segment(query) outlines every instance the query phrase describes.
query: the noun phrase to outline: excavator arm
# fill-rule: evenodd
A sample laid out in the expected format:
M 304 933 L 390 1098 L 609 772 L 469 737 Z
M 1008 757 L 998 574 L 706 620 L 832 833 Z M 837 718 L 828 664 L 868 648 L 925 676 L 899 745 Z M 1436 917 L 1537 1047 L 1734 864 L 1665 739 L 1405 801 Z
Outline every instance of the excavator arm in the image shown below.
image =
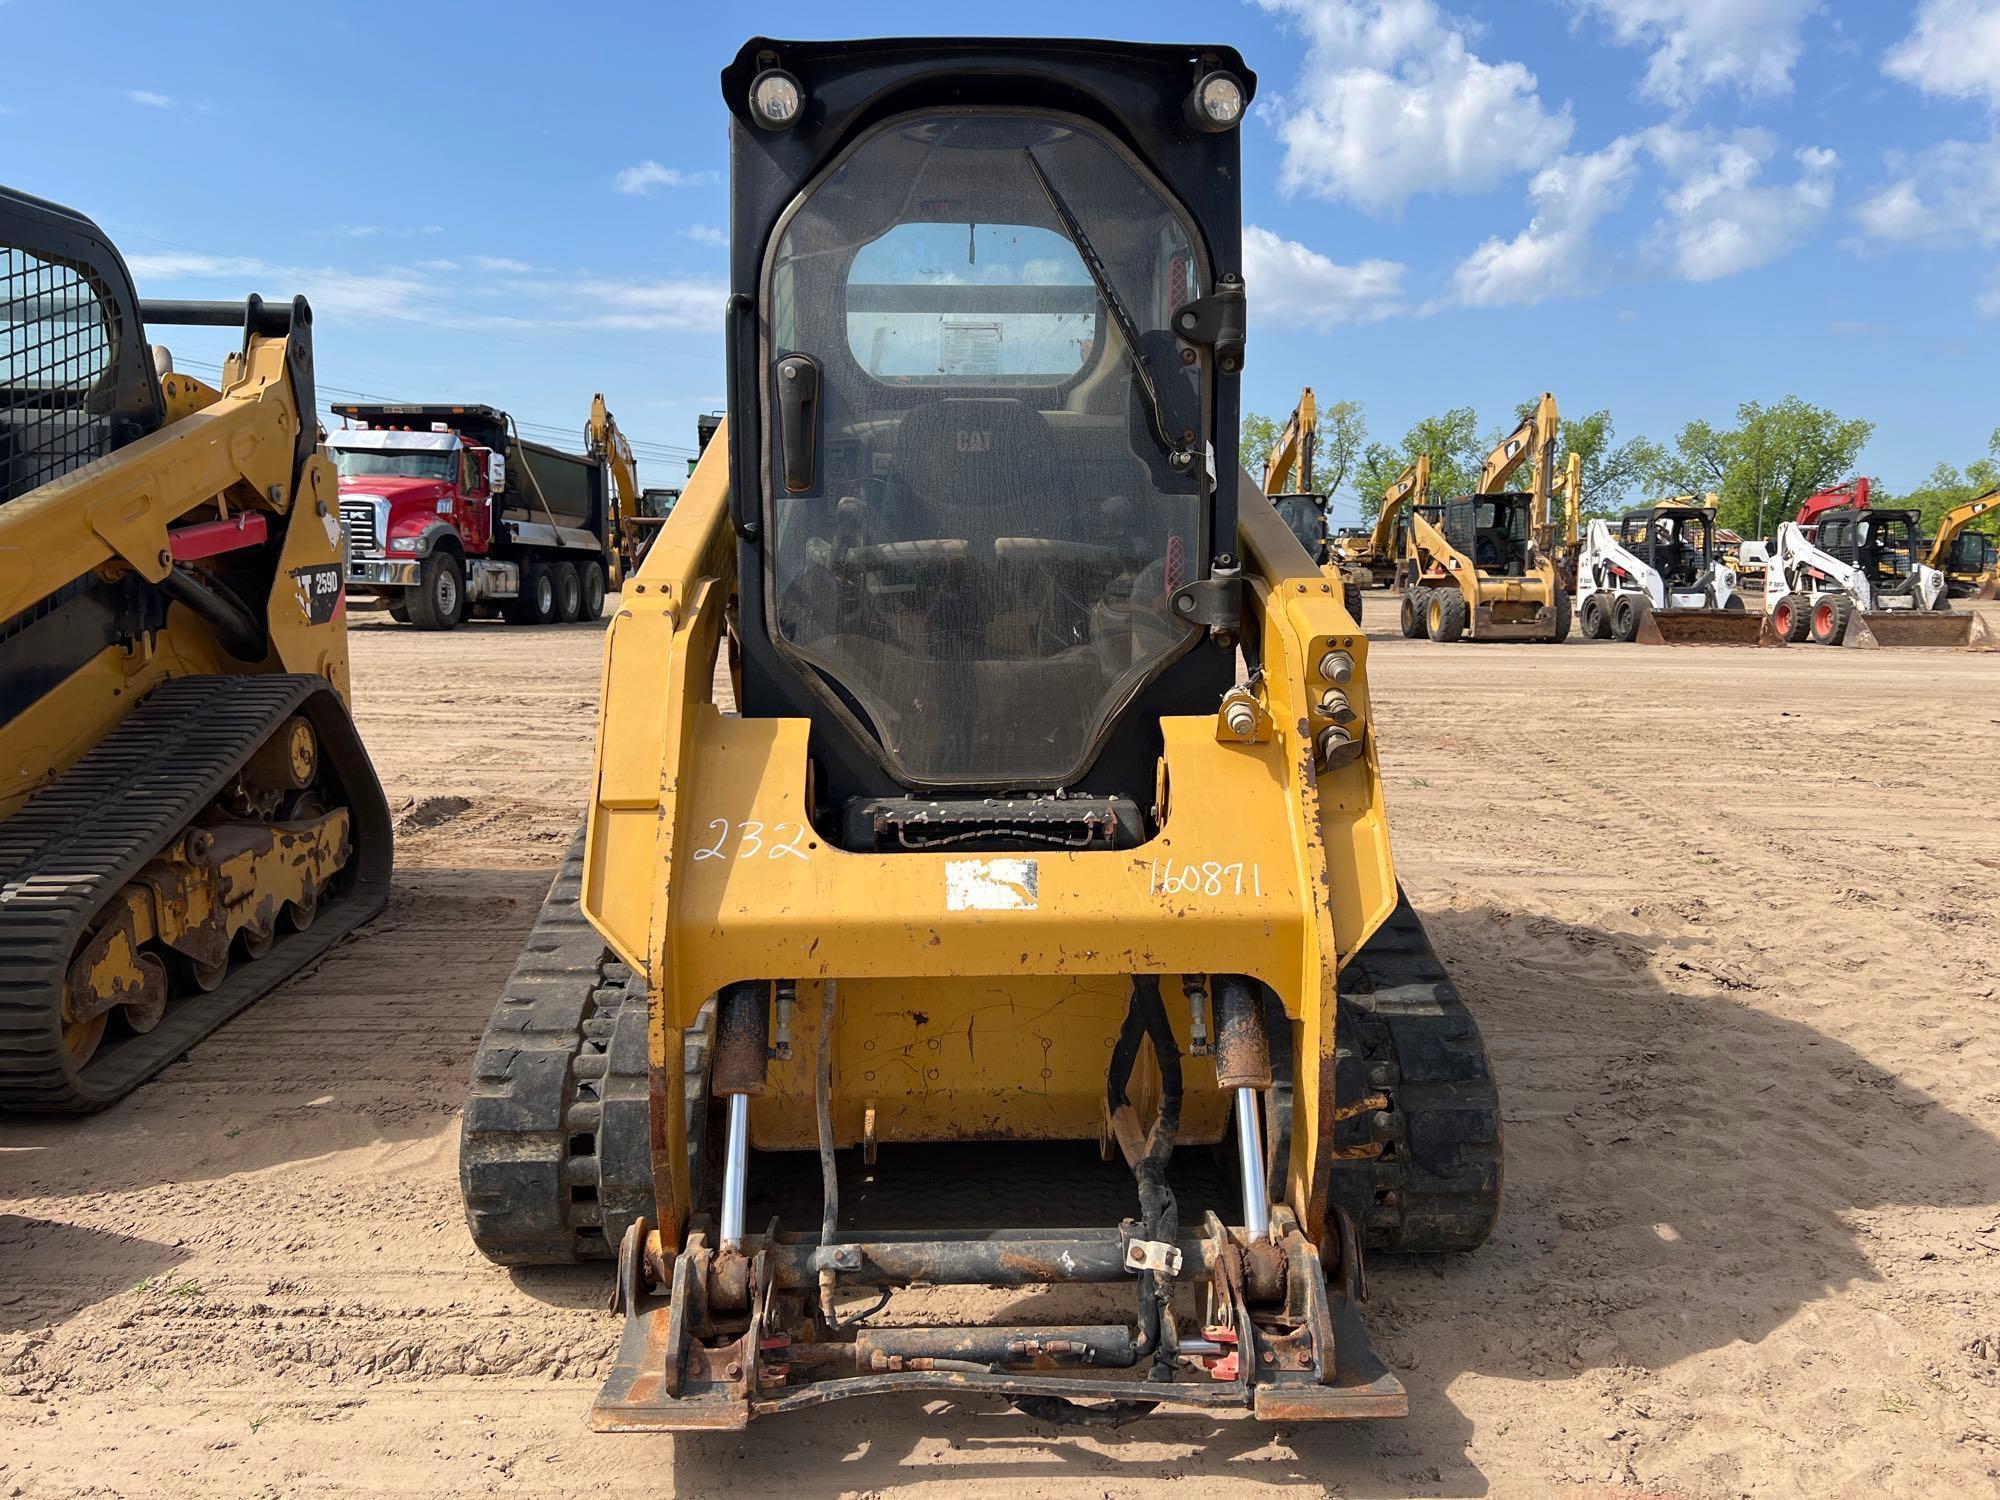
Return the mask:
M 1926 560 L 1928 566 L 1942 570 L 1956 538 L 1971 522 L 1989 513 L 2000 517 L 2000 487 L 1981 496 L 1955 507 L 1946 513 L 1942 519 Z
M 611 583 L 618 586 L 637 559 L 626 545 L 633 529 L 632 520 L 641 512 L 641 495 L 632 448 L 609 411 L 603 394 L 594 394 L 586 432 L 588 451 L 608 464 L 613 482 L 613 500 L 611 522 L 612 548 Z
M 1430 474 L 1430 460 L 1428 455 L 1420 455 L 1384 493 L 1383 503 L 1370 542 L 1371 555 L 1376 558 L 1388 557 L 1392 549 L 1397 519 L 1404 505 L 1420 506 L 1428 501 Z
M 1263 491 L 1267 496 L 1311 492 L 1317 428 L 1316 402 L 1312 389 L 1308 387 L 1302 390 L 1301 396 L 1271 452 L 1263 478 Z M 1299 471 L 1299 485 L 1294 489 L 1290 480 L 1295 469 Z

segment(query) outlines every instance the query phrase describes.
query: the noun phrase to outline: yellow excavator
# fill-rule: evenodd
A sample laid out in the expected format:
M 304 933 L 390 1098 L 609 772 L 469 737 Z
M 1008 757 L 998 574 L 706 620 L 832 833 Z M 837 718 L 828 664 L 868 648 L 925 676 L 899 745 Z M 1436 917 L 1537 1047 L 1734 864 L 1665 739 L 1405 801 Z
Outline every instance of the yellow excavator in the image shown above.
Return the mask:
M 587 453 L 606 464 L 611 478 L 611 500 L 609 524 L 611 563 L 609 570 L 611 588 L 620 589 L 624 577 L 633 572 L 658 533 L 658 520 L 647 515 L 633 450 L 613 417 L 602 393 L 594 394 L 585 432 Z
M 319 445 L 308 303 L 139 302 L 119 252 L 90 219 L 42 200 L 0 188 L 0 695 L 0 1109 L 80 1112 L 113 1103 L 381 908 L 388 892 L 391 832 L 384 796 L 350 717 L 341 530 L 333 467 Z M 173 324 L 241 327 L 244 336 L 215 387 L 172 369 L 169 353 L 147 346 L 148 331 Z
M 1347 583 L 1360 587 L 1396 587 L 1400 533 L 1409 527 L 1404 508 L 1418 509 L 1429 504 L 1430 456 L 1420 454 L 1384 492 L 1382 505 L 1373 527 L 1365 531 L 1336 533 L 1332 543 L 1333 557 Z
M 1463 639 L 1563 642 L 1570 632 L 1570 597 L 1560 577 L 1561 549 L 1554 549 L 1550 505 L 1559 416 L 1554 396 L 1545 392 L 1519 427 L 1489 453 L 1473 495 L 1411 508 L 1409 529 L 1403 533 L 1399 572 L 1403 587 L 1400 620 L 1403 636 L 1445 642 Z M 1532 463 L 1531 489 L 1522 493 L 1502 488 L 1523 463 Z
M 1341 579 L 1343 601 L 1356 622 L 1360 622 L 1362 605 L 1360 586 L 1346 577 L 1345 571 L 1337 566 L 1326 517 L 1328 497 L 1313 490 L 1313 471 L 1317 442 L 1317 409 L 1313 388 L 1306 387 L 1267 459 L 1262 491 L 1313 559 L 1332 576 Z
M 1972 529 L 1973 522 L 1989 514 L 2000 516 L 2000 489 L 1996 489 L 1949 510 L 1941 520 L 1925 562 L 1943 573 L 1950 597 L 1990 600 L 1996 596 L 1996 583 L 2000 583 L 2000 549 L 1991 533 Z
M 723 72 L 733 161 L 728 417 L 622 598 L 607 643 L 597 759 L 585 821 L 479 1047 L 461 1130 L 460 1178 L 474 1243 L 507 1265 L 613 1257 L 623 1336 L 591 1420 L 606 1431 L 730 1428 L 869 1393 L 1008 1402 L 1041 1418 L 1122 1422 L 1166 1405 L 1281 1422 L 1402 1416 L 1408 1396 L 1371 1348 L 1361 1312 L 1369 1252 L 1469 1250 L 1488 1235 L 1501 1186 L 1499 1109 L 1477 1026 L 1394 878 L 1369 685 L 1369 642 L 1237 455 L 1245 328 L 1239 136 L 1256 80 L 1232 48 L 1027 39 L 788 42 L 756 38 Z M 1101 1287 L 1082 1323 L 1075 1302 L 1007 1290 Z M 1001 1288 L 940 1307 L 910 1287 Z

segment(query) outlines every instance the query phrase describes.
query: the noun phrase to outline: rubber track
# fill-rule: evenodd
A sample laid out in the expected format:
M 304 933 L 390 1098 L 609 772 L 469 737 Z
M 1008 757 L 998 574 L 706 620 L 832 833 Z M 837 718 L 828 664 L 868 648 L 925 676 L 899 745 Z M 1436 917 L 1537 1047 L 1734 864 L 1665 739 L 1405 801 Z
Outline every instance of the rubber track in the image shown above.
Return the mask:
M 1407 896 L 1399 892 L 1398 906 L 1341 974 L 1341 1099 L 1379 1090 L 1391 1100 L 1389 1110 L 1341 1124 L 1335 1138 L 1344 1145 L 1376 1140 L 1386 1147 L 1379 1158 L 1342 1163 L 1339 1174 L 1356 1173 L 1364 1180 L 1341 1192 L 1342 1201 L 1356 1204 L 1365 1248 L 1413 1252 L 1470 1250 L 1485 1240 L 1497 1218 L 1503 1174 L 1499 1101 L 1477 1024 L 1438 958 Z
M 387 896 L 391 838 L 386 802 L 341 701 L 325 679 L 314 675 L 274 674 L 255 676 L 188 676 L 162 684 L 70 769 L 0 826 L 0 1109 L 81 1112 L 103 1107 L 124 1095 L 382 908 Z M 93 916 L 212 802 L 251 754 L 292 714 L 303 710 L 313 724 L 339 801 L 350 810 L 353 853 L 308 932 L 281 933 L 265 957 L 236 964 L 214 992 L 175 997 L 155 1030 L 106 1045 L 77 1074 L 61 1049 L 60 997 L 67 968 Z
M 580 911 L 584 831 L 578 829 L 475 1055 L 461 1129 L 460 1180 L 470 1233 L 481 1252 L 500 1265 L 565 1264 L 612 1257 L 632 1219 L 655 1212 L 650 1153 L 647 1012 L 644 986 L 613 956 Z M 698 1107 L 712 1039 L 712 1011 L 684 1036 L 691 1150 L 699 1162 L 706 1111 Z

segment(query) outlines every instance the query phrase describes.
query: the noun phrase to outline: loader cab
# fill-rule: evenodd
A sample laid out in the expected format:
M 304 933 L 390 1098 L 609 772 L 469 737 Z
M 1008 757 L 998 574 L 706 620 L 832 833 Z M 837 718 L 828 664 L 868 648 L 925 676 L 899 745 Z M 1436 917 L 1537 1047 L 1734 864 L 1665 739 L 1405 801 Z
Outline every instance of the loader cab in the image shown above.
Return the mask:
M 1921 538 L 1920 518 L 1917 511 L 1870 508 L 1829 511 L 1820 516 L 1814 545 L 1839 561 L 1857 568 L 1868 577 L 1877 592 L 1898 592 L 1910 588 L 1920 556 Z
M 732 291 L 728 324 L 732 514 L 739 552 L 743 714 L 810 719 L 816 827 L 842 847 L 874 850 L 1131 845 L 1148 835 L 1164 716 L 1211 712 L 1234 679 L 1238 387 L 1243 331 L 1237 129 L 1255 79 L 1232 50 L 1026 41 L 776 42 L 750 41 L 722 77 L 732 117 Z
M 1522 576 L 1527 570 L 1533 497 L 1523 492 L 1507 492 L 1460 497 L 1445 504 L 1441 529 L 1452 548 L 1470 559 L 1480 572 L 1497 576 Z
M 1996 566 L 1996 553 L 2000 551 L 1993 536 L 1965 529 L 1953 539 L 1945 555 L 1942 569 L 1949 575 L 1982 576 Z
M 1715 556 L 1715 530 L 1712 512 L 1696 507 L 1652 507 L 1626 513 L 1619 525 L 1619 544 L 1659 573 L 1670 594 L 1695 590 L 1712 567 Z
M 1324 564 L 1329 560 L 1332 542 L 1326 522 L 1325 497 L 1312 494 L 1289 494 L 1270 497 L 1281 519 L 1317 564 Z

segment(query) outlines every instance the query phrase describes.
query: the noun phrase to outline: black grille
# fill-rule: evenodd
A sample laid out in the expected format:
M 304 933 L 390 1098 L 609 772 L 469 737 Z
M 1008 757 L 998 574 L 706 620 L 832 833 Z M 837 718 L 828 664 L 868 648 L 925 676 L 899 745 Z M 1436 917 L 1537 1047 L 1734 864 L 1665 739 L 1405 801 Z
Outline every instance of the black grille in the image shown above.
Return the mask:
M 0 504 L 18 497 L 108 452 L 114 447 L 110 386 L 120 335 L 117 306 L 79 269 L 14 245 L 0 245 Z

